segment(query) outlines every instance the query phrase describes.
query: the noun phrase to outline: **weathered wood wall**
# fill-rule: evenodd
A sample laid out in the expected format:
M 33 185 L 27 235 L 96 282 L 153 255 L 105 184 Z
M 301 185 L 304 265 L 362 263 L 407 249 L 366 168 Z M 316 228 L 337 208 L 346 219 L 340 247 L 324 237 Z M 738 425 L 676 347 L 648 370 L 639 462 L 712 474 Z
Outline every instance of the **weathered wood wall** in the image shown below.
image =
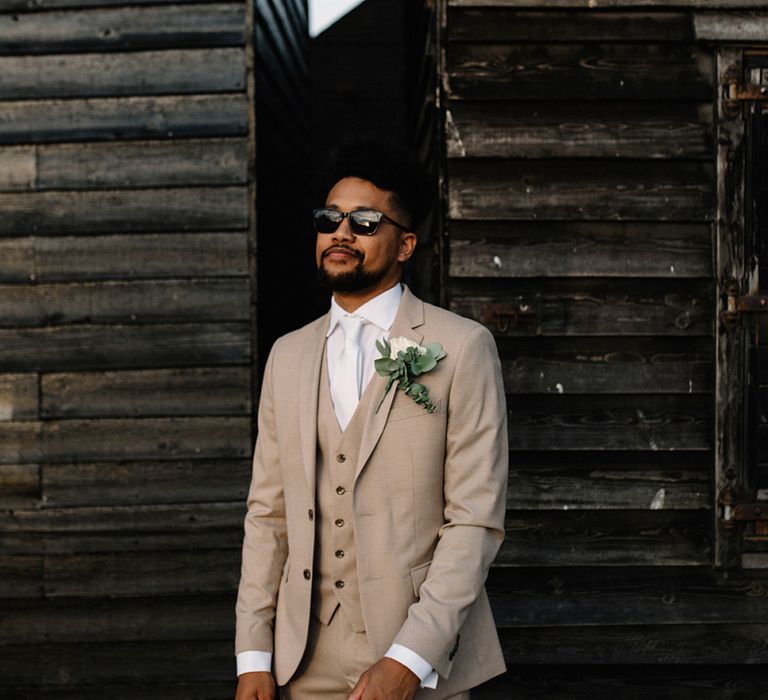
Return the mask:
M 239 567 L 242 520 L 253 443 L 252 406 L 257 387 L 256 348 L 254 54 L 271 63 L 293 48 L 280 43 L 288 25 L 295 44 L 306 44 L 306 4 L 300 0 L 264 3 L 109 0 L 0 0 L 0 695 L 4 698 L 231 698 L 234 685 L 233 610 Z M 293 116 L 285 111 L 281 124 L 290 131 Z
M 719 571 L 714 565 L 715 497 L 713 493 L 715 283 L 713 226 L 716 208 L 716 52 L 719 41 L 767 41 L 764 13 L 738 13 L 749 2 L 549 2 L 446 0 L 438 4 L 444 201 L 444 304 L 484 322 L 497 337 L 508 395 L 511 461 L 506 540 L 488 582 L 510 672 L 478 693 L 481 698 L 763 698 L 768 674 L 763 667 L 737 664 L 766 664 L 768 573 L 764 570 Z M 751 26 L 748 38 L 736 29 Z

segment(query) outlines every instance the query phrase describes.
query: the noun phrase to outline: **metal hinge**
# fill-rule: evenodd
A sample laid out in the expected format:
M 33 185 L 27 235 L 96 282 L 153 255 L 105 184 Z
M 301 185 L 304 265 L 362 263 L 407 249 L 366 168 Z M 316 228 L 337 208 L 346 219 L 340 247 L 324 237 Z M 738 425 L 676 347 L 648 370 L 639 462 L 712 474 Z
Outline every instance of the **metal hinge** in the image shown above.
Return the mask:
M 725 286 L 726 294 L 726 308 L 721 311 L 720 317 L 724 327 L 730 331 L 734 330 L 738 327 L 741 317 L 746 314 L 768 313 L 768 295 L 737 295 L 733 284 L 729 284 Z
M 750 83 L 746 84 L 742 84 L 736 81 L 733 81 L 726 84 L 725 89 L 725 99 L 728 101 L 763 101 L 768 100 L 768 86 Z

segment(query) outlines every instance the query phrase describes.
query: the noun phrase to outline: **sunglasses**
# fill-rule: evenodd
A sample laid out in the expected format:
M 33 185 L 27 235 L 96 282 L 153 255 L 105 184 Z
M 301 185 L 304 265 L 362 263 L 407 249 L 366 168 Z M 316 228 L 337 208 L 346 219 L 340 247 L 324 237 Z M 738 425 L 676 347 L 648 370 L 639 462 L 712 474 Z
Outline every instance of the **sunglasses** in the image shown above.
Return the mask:
M 376 233 L 382 220 L 387 222 L 405 231 L 409 229 L 386 215 L 382 212 L 370 209 L 365 209 L 348 212 L 343 212 L 336 209 L 326 208 L 313 209 L 313 222 L 315 230 L 319 233 L 328 234 L 334 233 L 339 227 L 344 218 L 348 218 L 349 229 L 356 235 L 370 236 Z

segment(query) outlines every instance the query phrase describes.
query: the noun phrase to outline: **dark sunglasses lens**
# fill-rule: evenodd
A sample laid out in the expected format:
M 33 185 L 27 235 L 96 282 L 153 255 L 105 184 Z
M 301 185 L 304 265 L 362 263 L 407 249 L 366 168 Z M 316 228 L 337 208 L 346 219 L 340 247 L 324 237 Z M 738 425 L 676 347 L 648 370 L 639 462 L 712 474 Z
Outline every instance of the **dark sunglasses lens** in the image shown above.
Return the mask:
M 357 235 L 371 235 L 376 232 L 381 219 L 381 213 L 375 211 L 362 210 L 349 213 L 349 221 L 351 230 Z
M 313 217 L 315 230 L 320 233 L 332 233 L 338 228 L 343 218 L 340 212 L 334 210 L 322 209 L 314 212 Z

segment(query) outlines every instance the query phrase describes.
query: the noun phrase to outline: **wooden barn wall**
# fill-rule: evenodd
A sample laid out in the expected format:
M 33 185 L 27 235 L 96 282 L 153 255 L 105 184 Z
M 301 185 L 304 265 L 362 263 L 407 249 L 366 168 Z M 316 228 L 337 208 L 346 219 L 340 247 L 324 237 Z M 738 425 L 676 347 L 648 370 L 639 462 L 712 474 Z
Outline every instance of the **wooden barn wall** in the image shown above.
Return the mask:
M 714 566 L 713 452 L 715 294 L 712 233 L 716 208 L 716 44 L 697 34 L 697 27 L 709 26 L 710 38 L 717 38 L 718 10 L 758 5 L 750 2 L 547 2 L 444 0 L 439 4 L 443 217 L 443 302 L 451 309 L 484 322 L 498 339 L 508 399 L 510 446 L 507 537 L 487 583 L 510 671 L 477 694 L 481 698 L 763 698 L 767 682 L 765 632 L 768 621 L 768 572 L 762 570 L 723 571 Z M 749 38 L 766 37 L 764 15 L 740 15 L 741 27 L 759 27 Z
M 0 0 L 0 698 L 232 698 L 234 685 L 234 592 L 238 581 L 242 522 L 254 435 L 252 410 L 257 388 L 255 315 L 255 133 L 253 56 L 267 45 L 262 35 L 279 35 L 265 61 L 277 62 L 306 36 L 306 4 L 298 0 L 259 3 L 117 0 Z M 254 14 L 259 16 L 259 46 L 255 46 Z M 290 131 L 292 118 L 286 111 L 282 126 Z

